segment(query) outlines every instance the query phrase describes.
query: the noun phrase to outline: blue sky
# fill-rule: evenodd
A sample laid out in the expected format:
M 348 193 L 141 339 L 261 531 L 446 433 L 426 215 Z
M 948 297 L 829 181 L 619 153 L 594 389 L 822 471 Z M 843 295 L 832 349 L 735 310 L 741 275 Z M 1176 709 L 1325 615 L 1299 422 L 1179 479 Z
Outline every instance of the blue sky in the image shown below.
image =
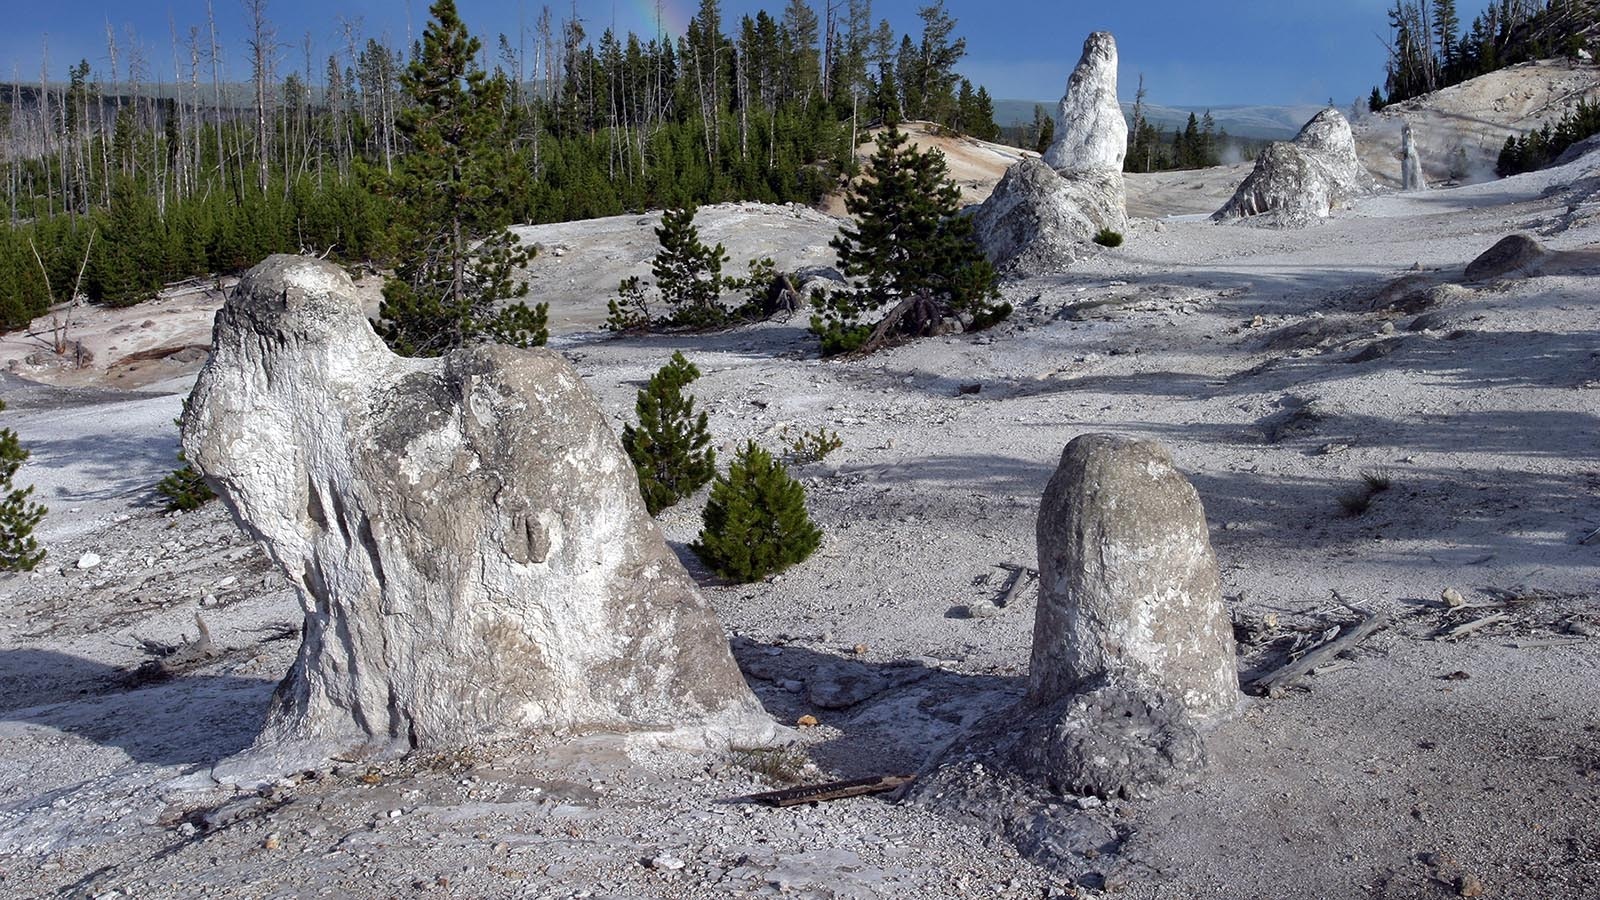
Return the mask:
M 1143 72 L 1152 102 L 1175 105 L 1322 103 L 1331 97 L 1342 106 L 1367 93 L 1380 78 L 1385 54 L 1377 36 L 1384 31 L 1387 0 L 1145 0 L 1136 2 L 1061 0 L 1010 2 L 946 0 L 970 51 L 960 70 L 998 98 L 1050 100 L 1058 97 L 1088 31 L 1112 30 L 1121 48 L 1121 90 L 1129 100 Z M 172 24 L 182 41 L 191 26 L 205 27 L 205 0 L 123 0 L 41 0 L 10 4 L 0 42 L 0 78 L 38 79 L 41 41 L 47 37 L 52 78 L 62 80 L 69 65 L 85 57 L 97 71 L 107 67 L 105 32 L 108 20 L 125 46 L 130 26 L 150 63 L 169 81 L 173 77 Z M 268 0 L 267 13 L 278 29 L 286 66 L 302 68 L 302 39 L 309 32 L 320 60 L 339 45 L 339 19 L 359 20 L 364 32 L 404 41 L 408 28 L 419 31 L 427 15 L 425 0 Z M 542 4 L 536 0 L 457 0 L 464 20 L 491 47 L 500 31 L 515 36 L 522 21 L 531 28 Z M 578 0 L 577 7 L 593 36 L 615 21 L 619 31 L 653 32 L 655 0 Z M 236 75 L 243 78 L 245 28 L 241 0 L 213 0 L 227 59 L 237 62 Z M 916 9 L 927 0 L 874 0 L 874 18 L 889 18 L 898 33 L 919 32 Z M 722 0 L 725 20 L 764 8 L 779 12 L 783 0 Z M 668 25 L 680 28 L 698 5 L 698 0 L 666 0 Z M 571 0 L 550 3 L 557 18 L 567 14 Z M 1461 7 L 1465 19 L 1478 11 L 1470 0 Z M 818 13 L 826 0 L 811 0 Z

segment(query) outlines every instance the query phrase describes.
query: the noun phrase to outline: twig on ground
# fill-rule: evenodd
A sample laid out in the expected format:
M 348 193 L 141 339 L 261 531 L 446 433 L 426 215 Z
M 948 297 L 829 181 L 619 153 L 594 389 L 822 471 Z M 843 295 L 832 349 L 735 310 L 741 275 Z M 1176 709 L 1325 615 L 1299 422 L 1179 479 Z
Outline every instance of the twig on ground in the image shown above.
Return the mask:
M 1434 635 L 1434 640 L 1455 640 L 1469 635 L 1490 625 L 1496 624 L 1510 620 L 1510 616 L 1505 612 L 1480 618 L 1451 628 L 1442 630 Z
M 1366 616 L 1365 620 L 1344 627 L 1338 636 L 1324 642 L 1293 661 L 1254 680 L 1249 687 L 1253 693 L 1272 698 L 1281 697 L 1288 688 L 1313 670 L 1352 649 L 1374 632 L 1389 623 L 1388 612 L 1372 612 L 1352 607 Z

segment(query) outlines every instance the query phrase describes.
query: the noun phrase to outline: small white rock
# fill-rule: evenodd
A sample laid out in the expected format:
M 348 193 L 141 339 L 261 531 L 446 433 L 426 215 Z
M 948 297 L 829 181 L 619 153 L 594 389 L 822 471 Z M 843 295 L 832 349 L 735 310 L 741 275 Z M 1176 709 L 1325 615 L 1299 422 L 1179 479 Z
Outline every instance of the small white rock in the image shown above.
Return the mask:
M 1099 797 L 1093 796 L 1079 797 L 1075 802 L 1076 806 L 1081 810 L 1086 810 L 1095 809 L 1103 806 L 1103 802 Z
M 89 570 L 101 564 L 101 556 L 91 551 L 83 553 L 75 565 L 80 570 Z
M 653 858 L 650 862 L 651 868 L 667 871 L 677 871 L 685 868 L 685 862 L 669 854 L 663 853 Z

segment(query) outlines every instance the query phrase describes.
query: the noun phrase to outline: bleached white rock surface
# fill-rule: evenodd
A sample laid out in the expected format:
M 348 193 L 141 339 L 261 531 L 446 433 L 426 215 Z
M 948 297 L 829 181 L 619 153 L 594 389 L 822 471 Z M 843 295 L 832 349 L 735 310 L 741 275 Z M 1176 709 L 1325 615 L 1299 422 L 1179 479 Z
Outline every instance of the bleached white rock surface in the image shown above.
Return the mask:
M 1041 503 L 1037 529 L 1040 569 L 1040 593 L 1029 673 L 1029 698 L 1036 703 L 1049 703 L 1102 676 L 1128 680 L 1178 700 L 1189 713 L 1204 718 L 1228 712 L 1239 702 L 1239 686 L 1230 616 L 1222 599 L 1220 576 L 1200 498 L 1161 445 L 1104 433 L 1078 436 L 1067 447 Z
M 1406 191 L 1427 190 L 1427 184 L 1423 166 L 1410 124 L 1405 122 L 1402 129 L 1402 189 Z
M 303 647 L 276 695 L 255 750 L 217 770 L 219 779 L 301 767 L 339 753 L 386 755 L 527 729 L 673 730 L 716 742 L 759 739 L 771 726 L 734 663 L 723 630 L 642 505 L 633 468 L 579 375 L 558 354 L 487 345 L 434 359 L 406 359 L 391 353 L 365 320 L 348 277 L 337 266 L 306 258 L 276 255 L 249 271 L 216 319 L 212 356 L 190 397 L 183 445 L 248 530 L 261 538 L 298 593 L 305 613 Z
M 1009 274 L 1027 276 L 1059 271 L 1077 257 L 1082 246 L 1104 228 L 1121 233 L 1128 226 L 1122 168 L 1127 146 L 1128 128 L 1117 101 L 1117 47 L 1111 33 L 1095 31 L 1085 42 L 1083 52 L 1059 105 L 1055 139 L 1041 160 L 1026 159 L 1011 167 L 990 196 L 974 214 L 975 233 L 988 259 Z
M 1332 211 L 1374 188 L 1372 178 L 1358 157 L 1350 124 L 1339 111 L 1330 107 L 1311 119 L 1292 142 L 1274 142 L 1263 151 L 1255 167 L 1228 202 L 1212 218 L 1217 221 L 1248 219 L 1254 224 L 1293 228 L 1306 227 L 1328 217 Z
M 1086 39 L 1079 62 L 1070 76 L 1063 97 L 1058 105 L 1054 140 L 1044 155 L 1045 162 L 1062 173 L 1087 172 L 1121 172 L 1127 147 L 1128 127 L 1117 97 L 1118 51 L 1114 37 L 1108 32 L 1094 32 Z

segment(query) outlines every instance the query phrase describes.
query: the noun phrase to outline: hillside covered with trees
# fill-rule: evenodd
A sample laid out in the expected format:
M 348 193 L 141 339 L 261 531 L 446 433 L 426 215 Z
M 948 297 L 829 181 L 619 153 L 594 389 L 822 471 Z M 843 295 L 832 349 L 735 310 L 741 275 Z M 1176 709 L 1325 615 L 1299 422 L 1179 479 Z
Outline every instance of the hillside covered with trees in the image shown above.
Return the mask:
M 417 99 L 405 76 L 424 54 L 422 46 L 394 47 L 345 23 L 343 49 L 317 61 L 306 41 L 299 61 L 274 29 L 265 0 L 246 0 L 250 31 L 243 37 L 249 84 L 230 81 L 229 51 L 213 20 L 173 31 L 169 66 L 155 52 L 108 29 L 107 66 L 100 71 L 81 60 L 58 82 L 47 64 L 37 83 L 0 86 L 4 227 L 0 229 L 0 327 L 16 328 L 72 294 L 77 283 L 92 301 L 123 306 L 148 298 L 165 282 L 249 266 L 272 252 L 303 252 L 388 265 L 409 241 L 399 210 L 415 198 L 415 130 L 404 126 Z M 487 41 L 466 69 L 493 101 L 497 127 L 476 140 L 473 164 L 496 170 L 492 188 L 473 200 L 482 222 L 553 222 L 722 200 L 813 203 L 855 172 L 853 149 L 875 122 L 921 118 L 985 138 L 996 135 L 991 99 L 956 73 L 966 46 L 942 0 L 921 7 L 917 32 L 898 35 L 887 19 L 874 19 L 871 0 L 828 3 L 821 15 L 805 0 L 731 21 L 716 0 L 702 0 L 683 35 L 591 34 L 579 18 L 558 19 L 547 5 L 524 32 Z
M 1465 27 L 1455 0 L 1397 0 L 1388 12 L 1389 54 L 1384 88 L 1374 87 L 1369 105 L 1374 110 L 1522 62 L 1558 56 L 1577 58 L 1600 39 L 1600 4 L 1593 0 L 1493 0 Z

